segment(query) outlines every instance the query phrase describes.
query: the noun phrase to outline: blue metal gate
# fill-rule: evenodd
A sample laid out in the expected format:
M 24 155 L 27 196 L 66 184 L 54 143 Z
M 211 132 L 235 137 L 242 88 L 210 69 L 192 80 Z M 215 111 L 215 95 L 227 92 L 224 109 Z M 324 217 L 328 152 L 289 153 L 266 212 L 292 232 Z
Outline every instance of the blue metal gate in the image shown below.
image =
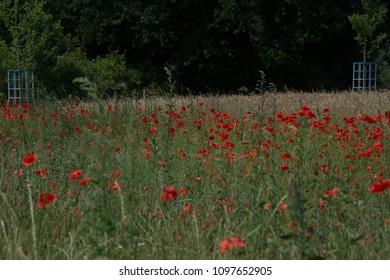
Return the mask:
M 375 62 L 354 62 L 353 65 L 353 72 L 352 91 L 369 91 L 376 90 L 377 74 L 377 63 Z
M 15 103 L 19 102 L 22 103 L 30 103 L 34 98 L 34 74 L 32 70 L 7 70 L 8 78 L 8 101 Z

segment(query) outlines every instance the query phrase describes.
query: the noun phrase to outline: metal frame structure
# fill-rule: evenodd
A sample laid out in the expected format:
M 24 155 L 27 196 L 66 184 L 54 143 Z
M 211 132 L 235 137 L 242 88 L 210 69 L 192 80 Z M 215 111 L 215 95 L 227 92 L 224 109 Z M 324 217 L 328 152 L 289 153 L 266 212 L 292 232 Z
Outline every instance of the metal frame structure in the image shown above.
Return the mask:
M 376 90 L 377 84 L 377 63 L 375 62 L 354 62 L 353 65 L 352 91 L 369 91 Z
M 18 103 L 16 102 L 25 103 L 30 103 L 34 98 L 34 74 L 32 70 L 7 70 L 8 78 L 8 102 Z

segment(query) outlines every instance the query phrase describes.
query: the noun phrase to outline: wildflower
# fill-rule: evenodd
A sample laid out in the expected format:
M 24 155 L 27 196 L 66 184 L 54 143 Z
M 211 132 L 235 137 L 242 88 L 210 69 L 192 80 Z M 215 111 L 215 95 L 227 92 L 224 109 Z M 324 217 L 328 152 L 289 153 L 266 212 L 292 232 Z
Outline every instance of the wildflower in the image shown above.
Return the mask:
M 315 116 L 315 114 L 311 111 L 310 111 L 306 113 L 306 118 L 308 119 L 316 117 Z
M 172 199 L 176 199 L 178 195 L 178 193 L 175 189 L 174 186 L 164 187 L 164 193 L 161 198 L 164 201 L 171 201 Z
M 183 158 L 187 157 L 187 155 L 183 150 L 179 150 L 178 155 Z
M 376 142 L 374 145 L 374 149 L 378 151 L 384 151 L 384 147 L 382 142 Z
M 215 142 L 211 144 L 211 146 L 210 144 L 211 148 L 215 149 L 219 147 L 219 144 Z
M 287 209 L 288 205 L 286 204 L 280 204 L 278 208 L 279 211 L 282 212 L 283 212 Z
M 324 164 L 322 166 L 321 164 L 320 170 L 324 172 L 330 171 L 329 170 L 329 169 L 328 165 Z
M 83 174 L 83 171 L 81 170 L 77 170 L 73 172 L 70 176 L 70 181 L 76 180 L 75 179 Z
M 370 157 L 373 152 L 373 150 L 371 149 L 369 149 L 363 152 L 359 152 L 358 160 L 359 159 L 362 157 Z
M 43 169 L 39 169 L 35 171 L 34 170 L 34 174 L 36 174 L 38 176 L 47 177 L 48 175 L 46 168 L 41 168 Z
M 235 153 L 229 153 L 231 152 L 227 153 L 226 152 L 225 157 L 231 158 L 234 158 L 235 157 Z
M 123 171 L 115 169 L 111 174 L 112 177 L 121 177 L 123 175 Z
M 323 210 L 325 206 L 327 203 L 327 201 L 323 200 L 322 199 L 319 203 L 321 211 L 322 210 Z
M 289 169 L 288 165 L 287 165 L 283 162 L 281 162 L 281 170 L 283 170 L 284 171 Z
M 203 148 L 201 148 L 200 150 L 199 148 L 198 154 L 209 155 L 210 153 L 211 152 Z
M 281 155 L 280 159 L 283 160 L 288 159 L 288 160 L 292 158 L 290 154 L 286 153 L 286 154 Z
M 31 165 L 38 159 L 37 156 L 34 155 L 34 153 L 28 153 L 28 155 L 22 158 L 22 165 L 26 166 L 30 166 Z
M 117 179 L 118 180 L 111 181 L 109 182 L 109 186 L 110 190 L 114 192 L 114 191 L 118 191 L 118 189 L 124 189 L 125 187 L 125 185 L 121 183 L 121 181 Z
M 188 204 L 184 207 L 183 212 L 191 212 L 191 203 Z
M 43 193 L 38 197 L 38 201 L 40 201 L 35 205 L 39 208 L 47 208 L 50 203 L 52 203 L 57 196 L 56 194 L 47 193 Z
M 84 178 L 80 180 L 79 181 L 79 185 L 84 186 L 88 184 L 92 181 L 92 178 L 86 177 L 88 178 Z
M 222 240 L 219 244 L 220 250 L 221 253 L 225 253 L 229 251 L 231 248 L 238 247 L 244 247 L 246 246 L 245 242 L 237 238 L 233 237 L 231 238 Z
M 381 180 L 378 182 L 369 187 L 369 191 L 372 193 L 381 193 L 385 191 L 386 189 L 390 187 L 390 179 L 386 179 L 388 180 Z
M 325 191 L 324 194 L 325 197 L 329 197 L 332 196 L 336 197 L 337 196 L 338 188 L 336 187 L 334 188 L 333 189 L 329 191 Z
M 268 202 L 264 204 L 263 207 L 264 210 L 269 210 L 271 206 L 271 203 Z

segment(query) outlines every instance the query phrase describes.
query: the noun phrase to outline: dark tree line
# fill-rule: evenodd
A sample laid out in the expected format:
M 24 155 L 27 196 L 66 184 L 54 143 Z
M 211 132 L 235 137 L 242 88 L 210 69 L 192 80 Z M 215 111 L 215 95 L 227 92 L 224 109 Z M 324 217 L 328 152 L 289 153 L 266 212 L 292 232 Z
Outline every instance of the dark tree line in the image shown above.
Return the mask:
M 389 85 L 390 44 L 387 35 L 390 28 L 390 2 L 386 0 L 330 0 L 326 1 L 310 0 L 153 0 L 2 0 L 0 4 L 0 70 L 16 67 L 15 56 L 19 53 L 21 66 L 34 68 L 41 81 L 42 88 L 60 95 L 76 89 L 71 82 L 76 76 L 88 76 L 98 82 L 101 89 L 107 94 L 124 94 L 134 89 L 150 86 L 158 86 L 166 81 L 164 67 L 169 66 L 177 83 L 185 88 L 202 91 L 218 89 L 228 91 L 244 85 L 253 90 L 260 76 L 259 71 L 266 73 L 267 79 L 281 88 L 285 87 L 303 90 L 322 89 L 346 89 L 350 87 L 352 72 L 352 61 L 363 61 L 362 45 L 356 38 L 358 31 L 351 23 L 351 16 L 372 13 L 367 17 L 375 20 L 376 11 L 382 10 L 384 17 L 373 23 L 364 23 L 364 18 L 357 18 L 358 23 L 375 25 L 371 33 L 362 40 L 368 39 L 369 60 L 375 60 L 381 64 L 383 85 Z

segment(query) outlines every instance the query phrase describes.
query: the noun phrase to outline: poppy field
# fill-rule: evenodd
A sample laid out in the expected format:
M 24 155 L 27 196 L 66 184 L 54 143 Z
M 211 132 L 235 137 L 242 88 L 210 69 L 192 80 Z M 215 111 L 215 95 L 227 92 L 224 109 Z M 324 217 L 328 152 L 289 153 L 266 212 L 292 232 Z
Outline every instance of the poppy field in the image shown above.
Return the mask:
M 293 100 L 289 111 L 270 105 L 253 102 L 244 106 L 237 102 L 228 110 L 211 98 L 194 97 L 181 100 L 170 99 L 158 104 L 152 101 L 109 100 L 96 103 L 71 101 L 36 104 L 1 104 L 0 245 L 0 259 L 273 259 L 388 259 L 390 255 L 390 173 L 390 108 L 378 110 L 362 106 L 353 115 L 344 110 L 336 110 L 331 106 L 321 108 Z

